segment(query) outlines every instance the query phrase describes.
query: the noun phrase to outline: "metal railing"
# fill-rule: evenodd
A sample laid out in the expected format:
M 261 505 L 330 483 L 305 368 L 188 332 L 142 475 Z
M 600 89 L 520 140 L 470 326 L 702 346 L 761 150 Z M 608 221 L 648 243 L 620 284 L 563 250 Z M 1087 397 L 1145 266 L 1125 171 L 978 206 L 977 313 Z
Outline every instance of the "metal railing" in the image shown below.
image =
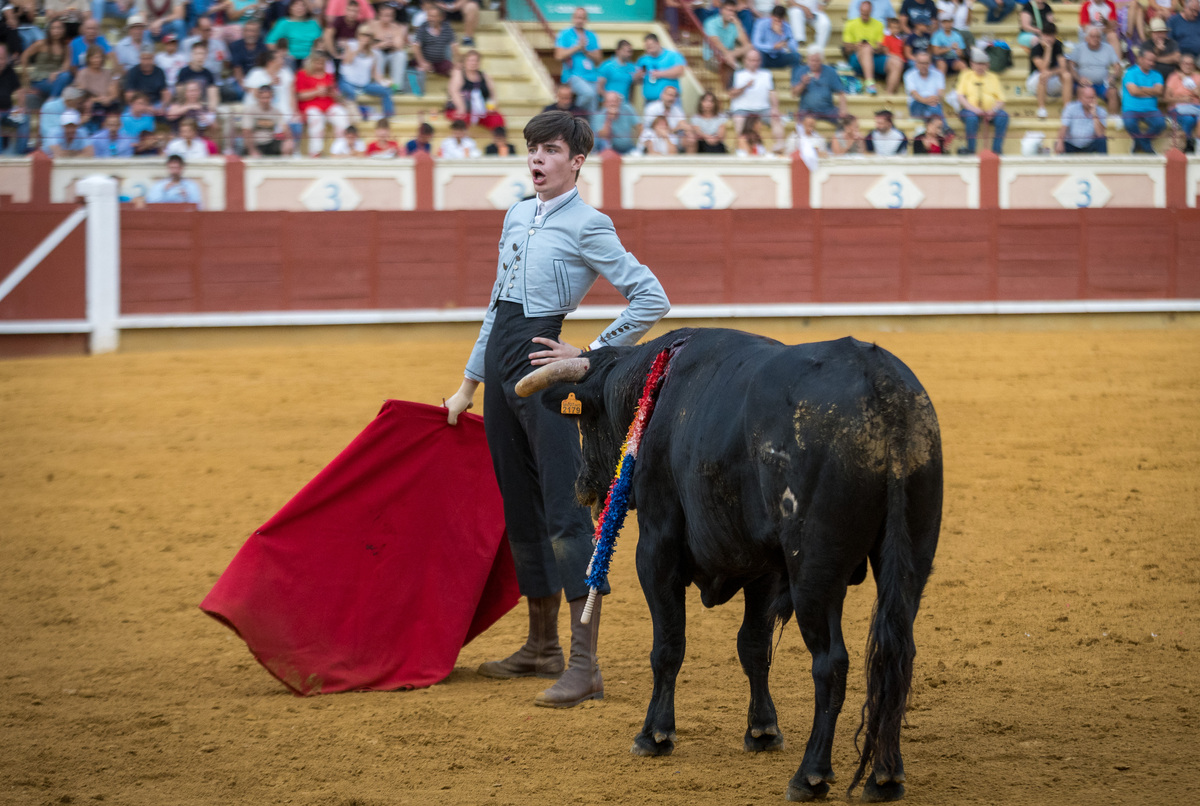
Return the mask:
M 679 0 L 677 11 L 679 18 L 679 27 L 683 44 L 690 44 L 693 30 L 695 34 L 695 39 L 702 44 L 707 43 L 715 53 L 714 42 L 720 47 L 715 38 L 704 34 L 703 25 L 695 13 L 689 0 Z M 702 54 L 697 68 L 693 64 L 693 73 L 704 90 L 720 94 L 726 89 L 721 84 L 719 75 L 713 73 L 704 62 Z
M 552 49 L 555 43 L 556 35 L 539 4 L 538 0 L 520 0 L 528 5 L 539 26 L 540 31 L 530 34 L 525 34 L 530 46 L 539 51 Z

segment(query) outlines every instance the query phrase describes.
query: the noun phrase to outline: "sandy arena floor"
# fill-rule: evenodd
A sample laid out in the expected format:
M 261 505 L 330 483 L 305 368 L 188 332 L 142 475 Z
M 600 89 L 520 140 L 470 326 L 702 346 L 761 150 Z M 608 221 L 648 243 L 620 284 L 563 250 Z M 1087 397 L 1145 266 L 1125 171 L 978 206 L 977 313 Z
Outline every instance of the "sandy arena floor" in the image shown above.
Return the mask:
M 637 759 L 628 753 L 650 693 L 650 623 L 632 565 L 636 528 L 628 526 L 616 557 L 601 646 L 607 698 L 564 713 L 531 706 L 541 681 L 498 682 L 475 675 L 476 664 L 511 651 L 524 636 L 523 605 L 467 648 L 447 682 L 422 691 L 294 698 L 256 663 L 236 637 L 196 607 L 251 530 L 268 518 L 371 419 L 386 396 L 436 403 L 455 388 L 471 341 L 465 338 L 144 353 L 0 362 L 0 627 L 5 695 L 0 712 L 0 803 L 233 804 L 778 804 L 801 756 L 813 714 L 809 660 L 794 623 L 784 631 L 771 681 L 788 749 L 751 758 L 741 751 L 748 693 L 734 649 L 740 604 L 705 611 L 692 591 L 688 653 L 677 694 L 679 746 L 668 759 Z M 942 546 L 917 624 L 918 656 L 905 747 L 910 803 L 1180 804 L 1200 790 L 1195 754 L 1200 718 L 1200 330 L 878 334 L 857 330 L 905 359 L 929 389 L 943 425 L 947 488 Z M 862 650 L 873 585 L 852 589 L 845 614 L 852 680 L 833 755 L 842 787 L 853 770 L 852 736 L 862 699 Z

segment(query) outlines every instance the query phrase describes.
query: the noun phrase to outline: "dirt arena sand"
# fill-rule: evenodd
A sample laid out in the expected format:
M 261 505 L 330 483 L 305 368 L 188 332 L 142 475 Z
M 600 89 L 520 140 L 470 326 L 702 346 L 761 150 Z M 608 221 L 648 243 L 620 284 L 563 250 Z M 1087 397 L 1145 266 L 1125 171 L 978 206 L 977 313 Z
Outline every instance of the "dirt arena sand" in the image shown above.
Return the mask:
M 450 679 L 427 690 L 295 698 L 262 669 L 231 632 L 197 610 L 197 605 L 251 530 L 269 517 L 367 423 L 387 396 L 435 403 L 456 388 L 470 338 L 144 353 L 0 362 L 0 617 L 5 695 L 0 720 L 0 803 L 233 804 L 778 804 L 800 760 L 812 715 L 810 662 L 794 623 L 784 630 L 771 680 L 787 750 L 753 757 L 741 752 L 748 693 L 734 649 L 740 605 L 704 610 L 691 590 L 689 646 L 677 696 L 679 743 L 673 757 L 645 760 L 628 754 L 650 694 L 650 623 L 632 565 L 637 528 L 627 527 L 616 556 L 601 645 L 607 699 L 564 712 L 531 707 L 541 681 L 494 682 L 473 673 L 477 663 L 511 651 L 524 635 L 520 608 L 464 650 Z M 943 540 L 918 621 L 915 683 L 904 741 L 911 803 L 1180 803 L 1196 797 L 1200 659 L 1200 330 L 873 334 L 860 327 L 854 335 L 878 341 L 912 366 L 932 394 L 943 428 L 947 484 Z M 850 689 L 834 749 L 838 801 L 853 769 L 852 737 L 862 699 L 862 650 L 873 588 L 869 583 L 850 592 L 845 621 L 851 656 Z M 790 341 L 814 340 L 812 332 L 774 333 Z

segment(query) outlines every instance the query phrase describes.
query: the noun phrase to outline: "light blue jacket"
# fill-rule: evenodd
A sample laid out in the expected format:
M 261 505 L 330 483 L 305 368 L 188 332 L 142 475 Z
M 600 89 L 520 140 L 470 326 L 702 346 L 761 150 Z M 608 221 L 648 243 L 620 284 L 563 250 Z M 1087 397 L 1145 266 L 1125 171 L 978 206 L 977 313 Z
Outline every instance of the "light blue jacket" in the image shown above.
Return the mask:
M 506 214 L 499 246 L 496 280 L 481 330 L 466 366 L 465 376 L 479 382 L 484 380 L 484 356 L 499 300 L 522 303 L 526 318 L 572 313 L 579 305 L 600 275 L 606 278 L 630 303 L 593 343 L 590 347 L 633 345 L 670 309 L 668 299 L 657 277 L 622 246 L 610 218 L 589 205 L 574 190 L 570 198 L 546 214 L 540 225 L 533 224 L 538 200 L 530 199 L 515 204 Z

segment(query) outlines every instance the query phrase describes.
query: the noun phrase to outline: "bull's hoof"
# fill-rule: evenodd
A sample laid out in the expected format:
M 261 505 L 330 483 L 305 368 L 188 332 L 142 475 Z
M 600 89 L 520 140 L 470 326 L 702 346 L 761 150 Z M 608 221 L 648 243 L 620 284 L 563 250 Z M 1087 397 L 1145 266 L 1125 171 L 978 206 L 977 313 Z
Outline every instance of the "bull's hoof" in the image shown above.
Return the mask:
M 895 780 L 882 784 L 876 782 L 873 777 L 869 777 L 863 787 L 862 801 L 875 803 L 901 800 L 905 794 L 905 787 L 903 783 Z
M 786 800 L 793 802 L 807 802 L 822 799 L 827 795 L 830 789 L 829 784 L 823 781 L 813 784 L 803 780 L 798 782 L 794 780 L 788 785 Z
M 776 724 L 765 727 L 754 727 L 747 730 L 744 739 L 744 748 L 746 752 L 759 752 L 781 750 L 784 746 L 784 739 Z
M 657 732 L 652 736 L 642 733 L 635 737 L 635 741 L 631 748 L 631 754 L 644 757 L 667 756 L 673 753 L 675 733 L 668 734 Z
M 793 776 L 789 784 L 787 795 L 789 801 L 805 802 L 824 798 L 830 790 L 830 786 L 836 779 L 835 773 L 828 767 L 822 771 L 810 770 L 806 772 L 802 769 Z

